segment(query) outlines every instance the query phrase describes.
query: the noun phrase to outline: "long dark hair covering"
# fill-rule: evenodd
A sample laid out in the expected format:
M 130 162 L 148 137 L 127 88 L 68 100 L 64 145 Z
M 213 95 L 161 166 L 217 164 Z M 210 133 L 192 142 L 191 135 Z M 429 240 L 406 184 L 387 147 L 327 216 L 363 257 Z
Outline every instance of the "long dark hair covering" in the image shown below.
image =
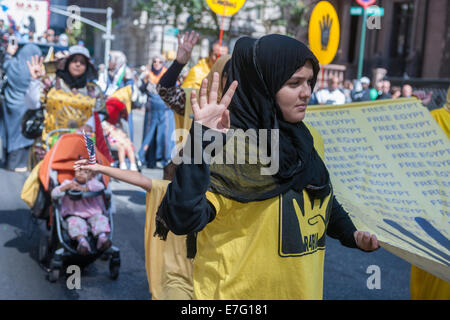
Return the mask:
M 232 129 L 268 129 L 267 141 L 270 141 L 270 130 L 279 128 L 279 139 L 275 148 L 279 154 L 279 171 L 273 175 L 261 175 L 260 170 L 262 165 L 242 164 L 210 164 L 211 178 L 210 190 L 237 201 L 246 202 L 264 200 L 282 194 L 292 188 L 299 190 L 306 189 L 313 198 L 322 198 L 329 194 L 331 190 L 328 172 L 322 160 L 314 148 L 313 137 L 303 122 L 291 123 L 284 121 L 280 107 L 276 100 L 276 94 L 290 77 L 309 60 L 312 64 L 314 77 L 310 82 L 312 91 L 316 82 L 318 73 L 320 69 L 318 61 L 312 52 L 301 42 L 293 38 L 281 35 L 273 34 L 257 39 L 245 37 L 239 39 L 236 43 L 233 53 L 228 77 L 224 93 L 233 81 L 237 80 L 239 84 L 229 106 Z

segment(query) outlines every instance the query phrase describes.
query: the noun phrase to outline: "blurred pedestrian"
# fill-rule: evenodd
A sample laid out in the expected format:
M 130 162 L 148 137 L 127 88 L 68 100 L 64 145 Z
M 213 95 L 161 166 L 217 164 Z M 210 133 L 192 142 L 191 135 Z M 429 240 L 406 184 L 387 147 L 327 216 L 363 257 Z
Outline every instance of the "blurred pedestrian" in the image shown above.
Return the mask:
M 352 102 L 351 93 L 352 89 L 353 91 L 353 83 L 349 80 L 345 80 L 344 82 L 344 86 L 342 90 L 343 94 L 344 92 L 345 99 L 345 103 L 350 103 Z
M 7 84 L 4 91 L 5 102 L 2 106 L 3 112 L 3 120 L 4 136 L 2 139 L 7 155 L 6 166 L 8 170 L 12 170 L 18 172 L 26 172 L 28 164 L 28 156 L 30 148 L 34 141 L 23 136 L 20 128 L 23 116 L 27 110 L 25 103 L 25 99 L 27 90 L 31 81 L 30 73 L 27 67 L 27 63 L 34 56 L 41 57 L 41 50 L 35 44 L 26 44 L 13 58 L 14 52 L 18 49 L 9 45 L 3 66 L 7 79 Z
M 334 76 L 333 76 L 328 79 L 328 87 L 324 89 L 320 90 L 316 93 L 316 97 L 319 104 L 324 105 L 322 104 L 327 104 L 338 105 L 345 104 L 346 98 L 344 94 L 339 90 L 339 81 L 338 77 Z
M 220 46 L 219 41 L 215 41 L 210 48 L 208 57 L 200 59 L 194 67 L 190 69 L 182 85 L 182 88 L 200 89 L 201 81 L 209 74 L 210 70 L 218 58 L 228 53 L 228 46 L 223 44 Z
M 46 43 L 51 44 L 55 44 L 55 31 L 52 29 L 48 29 L 46 33 Z
M 390 92 L 391 85 L 389 80 L 383 80 L 381 86 L 381 95 L 379 95 L 378 99 L 392 99 L 392 96 Z
M 168 108 L 157 92 L 156 85 L 167 70 L 164 64 L 164 59 L 160 54 L 153 57 L 151 66 L 145 75 L 140 90 L 147 94 L 148 98 L 146 108 L 144 124 L 143 140 L 138 155 L 140 160 L 150 168 L 156 167 L 161 168 L 167 166 L 171 158 L 172 151 L 175 146 L 175 141 L 172 140 L 172 134 L 175 129 L 174 116 L 172 110 Z
M 98 83 L 103 90 L 106 97 L 111 97 L 114 93 L 123 88 L 127 86 L 131 86 L 131 91 L 133 94 L 134 85 L 134 81 L 133 76 L 130 71 L 127 65 L 127 58 L 125 54 L 121 51 L 114 50 L 110 52 L 108 68 L 101 74 L 99 78 Z M 130 111 L 128 114 L 127 128 L 126 132 L 131 142 L 134 142 L 134 128 L 132 112 Z
M 353 102 L 370 101 L 371 99 L 370 94 L 370 90 L 369 88 L 370 82 L 369 78 L 365 77 L 363 77 L 359 80 L 354 80 L 354 87 L 352 91 L 351 96 Z
M 408 98 L 412 96 L 413 91 L 412 86 L 408 84 L 404 84 L 402 87 L 401 92 L 401 97 Z
M 397 86 L 393 86 L 391 91 L 392 99 L 396 99 L 400 97 L 401 97 L 401 88 Z

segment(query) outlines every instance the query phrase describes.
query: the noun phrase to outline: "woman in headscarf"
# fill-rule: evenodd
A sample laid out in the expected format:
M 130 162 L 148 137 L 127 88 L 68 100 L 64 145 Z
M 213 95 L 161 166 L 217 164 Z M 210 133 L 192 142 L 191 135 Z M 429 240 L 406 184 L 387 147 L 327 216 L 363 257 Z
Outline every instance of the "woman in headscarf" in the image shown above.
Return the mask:
M 20 129 L 22 118 L 27 109 L 25 106 L 25 96 L 31 80 L 31 77 L 26 64 L 33 56 L 41 56 L 41 50 L 35 44 L 27 44 L 19 51 L 16 57 L 6 56 L 6 60 L 3 65 L 7 78 L 7 84 L 4 92 L 5 100 L 5 104 L 1 106 L 3 110 L 4 134 L 2 138 L 3 145 L 7 153 L 7 169 L 19 172 L 23 172 L 27 170 L 28 159 L 28 155 L 30 148 L 34 141 L 23 136 Z
M 174 130 L 174 116 L 172 110 L 169 109 L 159 95 L 156 89 L 156 85 L 167 70 L 165 66 L 162 56 L 157 55 L 152 58 L 152 64 L 145 76 L 140 87 L 141 92 L 146 93 L 148 97 L 146 108 L 144 121 L 143 140 L 138 154 L 140 160 L 150 168 L 157 166 L 157 160 L 163 167 L 168 164 L 171 158 L 171 153 L 174 146 L 175 145 L 171 138 Z
M 101 124 L 101 118 L 98 111 L 103 111 L 104 107 L 104 101 L 99 87 L 91 81 L 97 78 L 97 72 L 93 64 L 91 63 L 89 51 L 84 47 L 80 46 L 73 46 L 69 48 L 69 56 L 59 61 L 55 79 L 51 82 L 46 81 L 44 68 L 41 60 L 36 57 L 32 58 L 30 62 L 27 62 L 32 81 L 29 86 L 26 98 L 26 104 L 28 108 L 33 109 L 41 108 L 41 100 L 47 112 L 44 124 L 44 129 L 42 135 L 43 141 L 45 141 L 49 132 L 56 129 L 65 128 L 80 128 L 87 125 L 95 132 L 97 148 L 111 161 L 113 160 L 105 141 Z M 46 84 L 42 89 L 41 82 L 42 78 Z
M 196 251 L 194 262 L 194 299 L 321 299 L 323 291 L 323 273 L 325 234 L 338 239 L 345 246 L 371 251 L 379 248 L 376 237 L 356 230 L 348 215 L 335 199 L 327 169 L 317 151 L 319 139 L 313 139 L 311 128 L 303 123 L 307 104 L 319 72 L 318 60 L 304 44 L 292 38 L 279 35 L 267 35 L 258 40 L 245 37 L 237 41 L 233 52 L 230 71 L 224 97 L 217 104 L 218 75 L 214 76 L 210 96 L 206 96 L 207 81 L 203 81 L 199 99 L 194 92 L 192 98 L 194 121 L 190 134 L 193 143 L 184 147 L 184 162 L 179 166 L 159 208 L 156 219 L 156 234 L 164 239 L 169 230 L 177 234 L 197 232 Z M 249 160 L 252 150 L 263 155 L 264 141 L 270 141 L 270 164 L 259 158 L 254 165 Z M 222 151 L 214 147 L 215 154 L 204 153 L 205 160 L 194 156 L 211 149 L 211 135 L 216 146 L 226 138 Z M 239 131 L 229 129 L 241 129 L 251 133 L 249 139 L 240 140 L 235 151 L 235 141 Z M 242 154 L 246 155 L 244 164 L 236 163 L 236 158 Z M 278 154 L 278 170 L 270 170 Z M 226 154 L 227 164 L 221 163 Z M 270 139 L 275 135 L 280 139 Z M 225 137 L 219 134 L 227 132 Z M 213 160 L 210 166 L 208 158 Z
M 133 76 L 131 71 L 127 65 L 127 57 L 123 52 L 114 50 L 110 51 L 108 68 L 101 73 L 99 79 L 98 84 L 102 89 L 106 97 L 108 98 L 114 95 L 118 90 L 128 86 L 130 86 L 133 93 L 134 87 L 134 81 Z M 131 111 L 128 114 L 128 135 L 131 142 L 135 141 L 134 140 L 134 130 L 133 119 Z

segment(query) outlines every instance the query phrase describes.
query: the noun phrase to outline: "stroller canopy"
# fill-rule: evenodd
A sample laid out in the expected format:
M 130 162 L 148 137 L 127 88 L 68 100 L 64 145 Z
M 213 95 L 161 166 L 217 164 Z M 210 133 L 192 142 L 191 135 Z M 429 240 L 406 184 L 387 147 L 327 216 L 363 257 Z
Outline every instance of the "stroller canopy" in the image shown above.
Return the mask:
M 61 183 L 65 180 L 70 180 L 74 178 L 74 171 L 73 167 L 75 162 L 81 159 L 88 159 L 89 155 L 85 143 L 83 135 L 78 133 L 72 133 L 61 136 L 58 140 L 45 156 L 39 171 L 39 178 L 45 190 L 48 191 L 50 179 L 50 174 L 51 170 L 56 170 L 58 173 L 58 182 Z M 108 166 L 111 164 L 104 155 L 95 148 L 96 159 L 99 164 Z M 103 175 L 103 181 L 106 187 L 109 182 L 109 177 Z

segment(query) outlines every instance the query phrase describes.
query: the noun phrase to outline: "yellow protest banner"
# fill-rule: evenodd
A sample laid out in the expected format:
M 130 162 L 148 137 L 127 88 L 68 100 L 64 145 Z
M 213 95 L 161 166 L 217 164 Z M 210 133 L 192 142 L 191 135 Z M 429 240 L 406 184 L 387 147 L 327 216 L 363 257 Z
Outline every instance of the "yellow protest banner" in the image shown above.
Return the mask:
M 450 281 L 450 143 L 449 139 L 419 100 L 413 99 L 382 100 L 336 106 L 310 106 L 305 120 L 320 132 L 324 140 L 326 165 L 329 170 L 336 197 L 347 211 L 357 228 L 376 234 L 383 247 L 394 254 L 448 282 Z

